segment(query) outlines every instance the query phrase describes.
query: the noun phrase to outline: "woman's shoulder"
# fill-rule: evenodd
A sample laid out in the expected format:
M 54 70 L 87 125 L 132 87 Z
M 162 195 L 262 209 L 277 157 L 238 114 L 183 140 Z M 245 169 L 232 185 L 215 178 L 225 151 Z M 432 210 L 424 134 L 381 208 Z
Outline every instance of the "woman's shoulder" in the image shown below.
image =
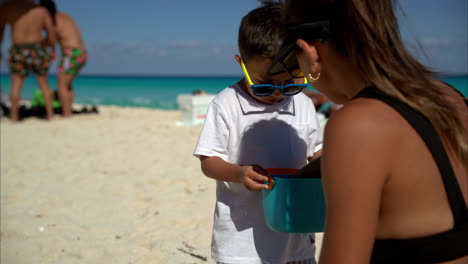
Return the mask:
M 397 150 L 400 143 L 404 142 L 411 128 L 404 118 L 395 110 L 383 102 L 375 99 L 365 98 L 358 98 L 347 103 L 340 109 L 331 115 L 325 127 L 325 145 L 333 141 L 332 145 L 338 147 L 339 149 L 346 148 L 354 150 L 359 149 L 364 149 L 364 146 L 372 146 L 373 151 L 368 151 L 368 153 L 381 152 L 384 148 L 387 155 L 392 155 L 393 150 Z M 371 153 L 369 159 L 378 158 L 373 156 Z
M 398 112 L 379 100 L 367 98 L 357 98 L 347 103 L 340 109 L 331 115 L 325 127 L 324 149 L 332 163 L 341 162 L 343 167 L 356 169 L 360 173 L 359 179 L 364 179 L 372 178 L 377 181 L 377 175 L 380 175 L 379 181 L 384 181 L 392 165 L 392 159 L 401 150 L 401 146 L 407 139 L 408 132 L 411 128 L 403 123 L 407 122 Z M 357 164 L 366 168 L 363 172 L 356 168 Z
M 361 132 L 370 131 L 370 132 L 375 131 L 389 129 L 393 127 L 400 122 L 404 121 L 397 111 L 390 106 L 383 102 L 372 98 L 357 98 L 347 103 L 340 109 L 331 116 L 327 124 L 328 125 L 340 127 L 345 127 L 349 129 L 356 129 Z

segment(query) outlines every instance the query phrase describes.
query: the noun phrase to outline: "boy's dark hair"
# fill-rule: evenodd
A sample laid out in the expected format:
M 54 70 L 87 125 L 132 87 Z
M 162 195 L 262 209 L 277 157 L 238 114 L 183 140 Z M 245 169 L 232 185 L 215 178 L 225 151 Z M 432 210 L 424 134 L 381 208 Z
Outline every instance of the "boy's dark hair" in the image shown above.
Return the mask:
M 48 11 L 51 16 L 52 20 L 54 24 L 56 23 L 55 14 L 57 13 L 57 9 L 55 3 L 54 4 L 53 0 L 40 0 L 39 3 L 39 5 L 45 7 Z
M 259 1 L 263 5 L 251 11 L 241 19 L 238 35 L 238 48 L 242 59 L 246 61 L 255 56 L 260 56 L 272 59 L 275 56 L 281 45 L 283 40 L 283 34 L 281 28 L 281 14 L 282 4 L 279 2 L 269 0 L 271 1 Z

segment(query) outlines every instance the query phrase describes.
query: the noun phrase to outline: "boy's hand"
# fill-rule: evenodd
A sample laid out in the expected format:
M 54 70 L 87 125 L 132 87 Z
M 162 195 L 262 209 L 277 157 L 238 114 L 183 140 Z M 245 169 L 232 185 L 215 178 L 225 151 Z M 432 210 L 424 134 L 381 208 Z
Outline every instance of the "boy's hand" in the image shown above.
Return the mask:
M 268 185 L 264 183 L 268 181 L 268 177 L 265 175 L 268 175 L 268 172 L 260 166 L 255 164 L 256 165 L 251 165 L 241 166 L 241 173 L 239 179 L 241 184 L 242 184 L 249 190 L 254 191 L 258 191 L 264 189 L 268 189 Z

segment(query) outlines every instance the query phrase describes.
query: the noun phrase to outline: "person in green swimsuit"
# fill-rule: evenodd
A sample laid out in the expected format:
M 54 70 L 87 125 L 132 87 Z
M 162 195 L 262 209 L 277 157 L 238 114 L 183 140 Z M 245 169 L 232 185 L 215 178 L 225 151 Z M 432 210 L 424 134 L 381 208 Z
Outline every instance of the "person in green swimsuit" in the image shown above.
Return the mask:
M 62 114 L 64 117 L 68 117 L 72 115 L 72 106 L 74 99 L 74 92 L 72 88 L 72 82 L 86 63 L 87 59 L 87 54 L 84 42 L 78 26 L 75 22 L 72 17 L 65 13 L 57 11 L 55 4 L 52 0 L 41 0 L 40 5 L 45 6 L 53 18 L 54 22 L 56 35 L 61 48 L 61 57 L 58 70 L 57 83 L 59 97 L 62 104 Z

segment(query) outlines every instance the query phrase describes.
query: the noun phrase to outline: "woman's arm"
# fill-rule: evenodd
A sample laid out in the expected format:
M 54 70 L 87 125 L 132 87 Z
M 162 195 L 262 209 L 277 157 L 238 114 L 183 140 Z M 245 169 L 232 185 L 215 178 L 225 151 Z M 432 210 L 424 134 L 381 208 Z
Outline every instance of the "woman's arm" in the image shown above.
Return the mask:
M 385 132 L 386 119 L 372 108 L 381 107 L 381 103 L 367 99 L 360 99 L 346 105 L 344 109 L 337 112 L 329 119 L 325 133 L 324 148 L 322 158 L 322 176 L 327 206 L 327 217 L 322 250 L 320 260 L 320 264 L 338 264 L 369 263 L 378 224 L 381 195 L 389 170 L 388 160 L 391 159 L 390 141 Z

